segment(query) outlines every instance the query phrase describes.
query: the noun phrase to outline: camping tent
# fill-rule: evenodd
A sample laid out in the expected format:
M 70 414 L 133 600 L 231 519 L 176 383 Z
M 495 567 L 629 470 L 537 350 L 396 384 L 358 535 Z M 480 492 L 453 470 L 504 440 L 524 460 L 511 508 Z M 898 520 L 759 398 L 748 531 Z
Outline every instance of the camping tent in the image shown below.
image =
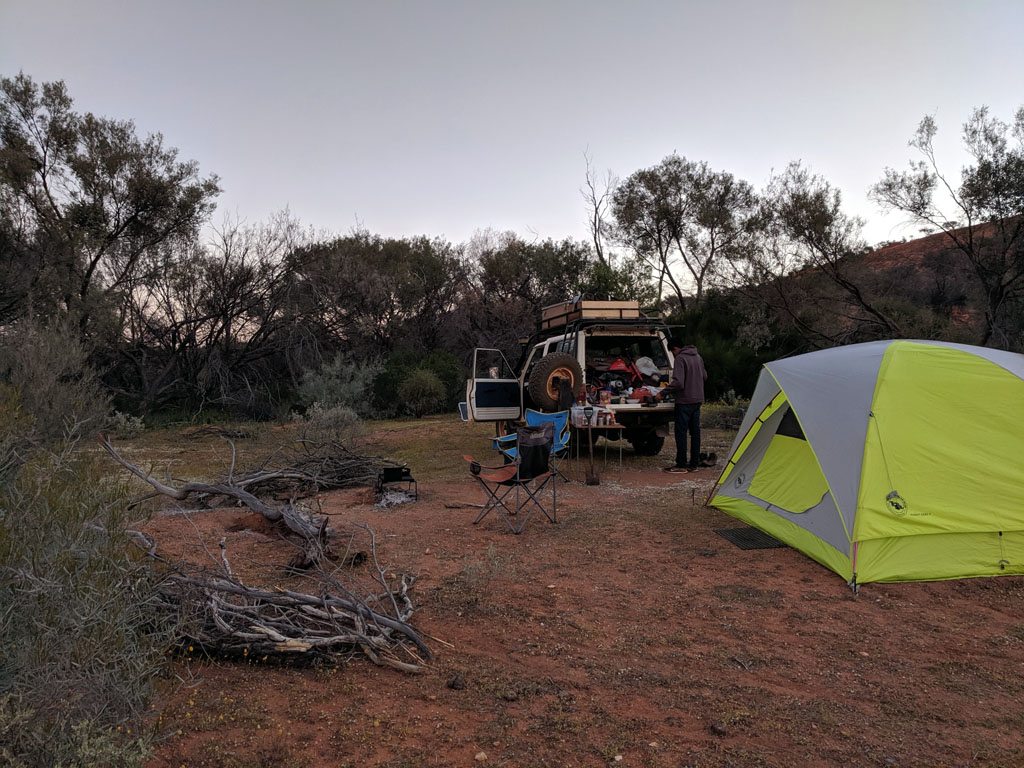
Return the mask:
M 851 582 L 927 580 L 1024 573 L 1024 355 L 971 346 L 929 341 L 879 341 L 818 351 L 766 364 L 710 504 L 768 533 L 845 577 Z

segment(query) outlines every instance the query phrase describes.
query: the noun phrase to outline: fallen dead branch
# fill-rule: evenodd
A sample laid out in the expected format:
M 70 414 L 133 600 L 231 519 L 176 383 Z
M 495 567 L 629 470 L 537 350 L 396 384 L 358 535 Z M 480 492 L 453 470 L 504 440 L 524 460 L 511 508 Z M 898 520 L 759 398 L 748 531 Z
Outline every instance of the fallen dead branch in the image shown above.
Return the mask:
M 336 441 L 320 442 L 300 439 L 286 449 L 267 457 L 258 468 L 235 475 L 234 485 L 260 495 L 268 494 L 286 498 L 299 498 L 323 491 L 371 485 L 384 467 L 397 466 L 397 463 L 383 458 L 357 454 Z
M 234 483 L 230 473 L 227 481 L 212 483 L 191 481 L 183 483 L 180 487 L 172 487 L 163 483 L 120 456 L 106 435 L 100 435 L 100 443 L 111 457 L 133 474 L 151 486 L 159 494 L 178 501 L 184 501 L 194 496 L 222 496 L 234 499 L 273 523 L 281 525 L 298 539 L 299 550 L 289 566 L 294 569 L 305 569 L 332 557 L 336 550 L 340 551 L 339 542 L 343 540 L 351 541 L 351 533 L 342 534 L 328 525 L 328 519 L 291 504 L 273 505 L 266 503 L 244 487 Z
M 374 663 L 407 672 L 418 672 L 435 657 L 417 630 L 408 623 L 414 611 L 408 592 L 413 580 L 403 574 L 395 591 L 377 561 L 373 532 L 366 527 L 376 580 L 385 586 L 382 595 L 344 586 L 335 575 L 323 572 L 317 595 L 286 589 L 258 589 L 245 584 L 232 572 L 223 539 L 219 561 L 210 557 L 219 569 L 213 573 L 178 564 L 172 567 L 158 595 L 166 610 L 180 614 L 183 644 L 199 648 L 212 655 L 221 656 L 339 661 L 362 653 Z M 145 534 L 134 532 L 133 540 L 151 556 L 155 556 L 156 542 Z
M 219 437 L 227 439 L 244 439 L 253 436 L 249 431 L 238 429 L 234 429 L 208 424 L 190 427 L 183 430 L 182 435 L 189 439 L 199 439 L 205 437 Z
M 218 559 L 201 543 L 216 571 L 211 572 L 181 563 L 172 565 L 161 560 L 170 569 L 159 596 L 165 608 L 181 616 L 185 643 L 214 655 L 268 656 L 334 659 L 361 653 L 377 664 L 415 673 L 435 657 L 418 632 L 408 622 L 414 610 L 408 592 L 412 580 L 401 574 L 396 585 L 378 559 L 374 532 L 366 526 L 354 525 L 342 537 L 325 519 L 290 503 L 276 505 L 257 498 L 253 489 L 266 491 L 276 483 L 294 480 L 292 475 L 322 483 L 326 475 L 335 483 L 365 471 L 366 461 L 346 451 L 333 463 L 328 457 L 309 454 L 309 462 L 296 471 L 270 470 L 236 479 L 234 475 L 235 453 L 232 443 L 232 463 L 226 480 L 215 483 L 187 481 L 175 487 L 160 481 L 119 455 L 107 436 L 100 436 L 100 444 L 115 461 L 152 487 L 156 493 L 180 502 L 197 497 L 223 496 L 238 501 L 270 521 L 279 524 L 299 540 L 299 552 L 290 565 L 320 577 L 316 594 L 284 589 L 260 589 L 247 585 L 233 572 L 222 537 Z M 374 585 L 371 590 L 341 566 L 368 562 Z M 152 558 L 158 559 L 156 541 L 141 531 L 130 531 L 131 539 Z M 339 563 L 332 561 L 339 538 L 347 541 Z M 357 535 L 367 537 L 367 554 L 354 545 Z

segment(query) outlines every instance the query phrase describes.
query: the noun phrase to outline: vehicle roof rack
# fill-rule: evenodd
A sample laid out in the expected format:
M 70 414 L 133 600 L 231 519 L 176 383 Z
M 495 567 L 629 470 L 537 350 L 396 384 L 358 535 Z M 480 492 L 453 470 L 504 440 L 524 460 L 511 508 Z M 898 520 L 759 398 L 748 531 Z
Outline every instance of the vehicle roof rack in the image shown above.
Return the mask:
M 538 325 L 538 331 L 552 331 L 575 320 L 593 319 L 614 320 L 628 319 L 635 320 L 643 317 L 637 301 L 607 300 L 603 301 L 580 298 L 547 306 L 541 309 Z

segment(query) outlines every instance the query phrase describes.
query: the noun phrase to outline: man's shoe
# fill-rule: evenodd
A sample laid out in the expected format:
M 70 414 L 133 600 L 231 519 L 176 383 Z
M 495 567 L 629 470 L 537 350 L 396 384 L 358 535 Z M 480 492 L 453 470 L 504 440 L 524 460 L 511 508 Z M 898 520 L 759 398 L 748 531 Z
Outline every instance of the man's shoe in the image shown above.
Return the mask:
M 688 467 L 682 466 L 668 466 L 670 467 L 665 467 L 663 471 L 671 473 L 686 473 L 691 471 Z

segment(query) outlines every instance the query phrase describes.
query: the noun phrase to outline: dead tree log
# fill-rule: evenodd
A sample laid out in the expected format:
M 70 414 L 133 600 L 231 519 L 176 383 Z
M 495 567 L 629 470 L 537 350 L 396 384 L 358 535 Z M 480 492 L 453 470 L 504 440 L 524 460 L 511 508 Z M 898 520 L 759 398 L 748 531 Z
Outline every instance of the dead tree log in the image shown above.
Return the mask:
M 166 485 L 120 456 L 111 443 L 108 435 L 99 435 L 99 442 L 112 458 L 133 474 L 154 488 L 156 493 L 182 502 L 196 495 L 229 497 L 236 500 L 273 523 L 282 525 L 299 539 L 300 550 L 289 565 L 295 569 L 305 569 L 321 562 L 325 557 L 330 558 L 340 538 L 351 539 L 351 533 L 343 537 L 335 529 L 329 526 L 327 518 L 316 515 L 288 504 L 273 506 L 264 502 L 253 494 L 231 482 L 209 483 L 189 481 L 177 488 Z
M 261 495 L 271 494 L 279 498 L 296 498 L 311 495 L 321 491 L 371 485 L 384 467 L 398 466 L 396 462 L 379 457 L 359 455 L 341 443 L 334 441 L 321 442 L 302 439 L 264 459 L 256 469 L 236 474 L 232 484 Z
M 332 658 L 354 651 L 362 652 L 374 663 L 410 672 L 419 672 L 425 662 L 433 660 L 433 653 L 414 628 L 402 619 L 383 614 L 357 601 L 326 593 L 319 595 L 305 594 L 289 590 L 262 590 L 249 587 L 234 577 L 220 576 L 209 578 L 171 574 L 163 597 L 169 602 L 191 607 L 192 620 L 184 623 L 187 641 L 214 654 L 249 656 L 281 655 Z
M 361 654 L 376 664 L 408 672 L 418 672 L 435 657 L 418 630 L 409 623 L 414 610 L 407 592 L 414 579 L 401 575 L 399 590 L 390 585 L 377 561 L 373 533 L 366 528 L 377 582 L 384 585 L 384 595 L 369 593 L 354 578 L 348 588 L 331 573 L 321 571 L 316 595 L 291 589 L 260 589 L 246 584 L 232 571 L 222 539 L 220 561 L 213 560 L 216 571 L 205 570 L 183 563 L 171 564 L 156 555 L 157 542 L 140 531 L 131 531 L 133 541 L 151 557 L 170 567 L 157 598 L 164 609 L 178 617 L 182 645 L 199 648 L 212 655 L 252 659 L 274 658 L 337 661 Z

